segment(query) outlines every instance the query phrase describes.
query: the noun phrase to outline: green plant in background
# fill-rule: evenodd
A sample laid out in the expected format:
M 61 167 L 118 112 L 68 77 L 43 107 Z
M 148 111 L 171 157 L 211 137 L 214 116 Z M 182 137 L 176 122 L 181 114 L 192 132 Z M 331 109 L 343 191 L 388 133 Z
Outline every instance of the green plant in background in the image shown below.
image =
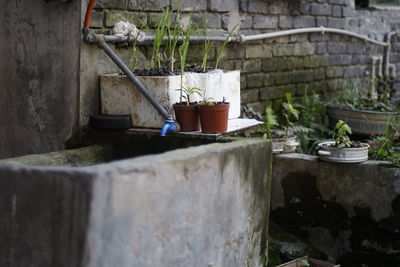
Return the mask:
M 294 103 L 295 107 L 300 111 L 299 116 L 299 121 L 301 125 L 294 125 L 290 127 L 290 131 L 295 134 L 299 143 L 297 150 L 298 153 L 311 154 L 315 154 L 315 149 L 320 142 L 324 141 L 328 138 L 330 134 L 330 130 L 326 127 L 324 122 L 325 114 L 325 109 L 324 105 L 321 101 L 319 96 L 312 90 L 310 90 L 307 85 L 304 91 L 304 94 L 302 98 L 300 103 Z
M 191 15 L 189 17 L 189 23 L 186 30 L 186 33 L 182 33 L 182 39 L 183 37 L 182 43 L 179 48 L 180 67 L 181 81 L 181 88 L 182 90 L 183 88 L 183 78 L 187 56 L 189 45 L 190 38 L 192 30 Z M 182 98 L 182 93 L 183 91 L 181 90 L 181 93 L 180 98 Z
M 191 102 L 191 96 L 197 95 L 202 96 L 202 89 L 197 87 L 184 86 L 183 85 L 181 89 L 175 89 L 181 91 L 180 96 L 181 94 L 180 103 L 182 105 L 185 100 L 187 106 L 189 106 Z
M 328 105 L 343 107 L 346 108 L 357 109 L 361 108 L 363 95 L 359 88 L 355 82 L 351 82 L 350 84 L 343 85 L 341 89 L 339 90 L 340 94 L 333 98 L 332 99 L 332 100 L 328 102 Z
M 205 36 L 202 60 L 201 68 L 203 69 L 203 72 L 206 72 L 207 68 L 207 60 L 210 52 L 214 46 L 214 42 L 211 41 L 207 39 L 207 33 L 208 23 L 206 20 L 206 26 L 204 32 L 204 36 Z
M 131 57 L 129 65 L 129 68 L 133 71 L 135 71 L 137 67 L 137 48 L 138 50 L 137 43 L 137 39 L 140 33 L 140 31 L 139 30 L 133 42 L 133 44 L 131 50 Z
M 270 104 L 265 107 L 265 130 L 263 138 L 271 139 L 272 137 L 272 128 L 278 126 L 278 121 L 277 117 L 274 112 Z
M 352 109 L 371 110 L 383 112 L 396 112 L 398 108 L 390 102 L 387 90 L 383 90 L 378 96 L 378 99 L 374 99 L 369 95 L 371 91 L 371 86 L 376 87 L 377 82 L 373 80 L 368 84 L 365 87 L 369 88 L 368 92 L 361 90 L 359 85 L 353 81 L 349 84 L 342 86 L 344 87 L 340 90 L 340 94 L 328 102 L 328 105 Z
M 384 136 L 380 136 L 375 138 L 372 143 L 369 152 L 370 159 L 379 160 L 391 161 L 394 166 L 400 167 L 400 144 L 395 142 L 397 135 L 400 131 L 400 121 L 395 118 L 391 119 L 393 120 L 388 121 L 385 132 Z
M 180 4 L 182 3 L 178 3 L 178 5 L 177 9 L 172 11 L 172 12 L 176 11 L 175 19 L 173 25 L 170 23 L 168 24 L 167 31 L 168 38 L 166 46 L 166 54 L 168 58 L 170 71 L 174 71 L 175 56 L 175 52 L 176 48 L 178 42 L 181 29 L 180 24 L 180 18 L 181 20 L 180 11 Z
M 279 125 L 284 129 L 286 133 L 286 137 L 290 136 L 289 135 L 290 126 L 292 126 L 296 120 L 297 121 L 299 118 L 299 111 L 293 106 L 292 101 L 292 94 L 288 92 L 286 93 L 285 94 L 285 101 L 281 103 L 282 111 L 282 115 L 284 120 L 282 124 Z
M 300 104 L 294 105 L 299 109 L 300 113 L 299 116 L 299 120 L 303 126 L 311 128 L 318 120 L 318 122 L 322 121 L 321 116 L 320 110 L 317 106 L 320 102 L 319 96 L 313 91 L 309 95 L 308 91 L 309 91 L 308 85 L 304 90 L 304 94 L 302 99 L 302 103 Z
M 170 28 L 172 10 L 168 7 L 162 14 L 156 28 L 155 33 L 155 39 L 153 43 L 151 62 L 150 60 L 151 67 L 155 67 L 156 66 L 160 68 L 161 66 L 161 60 L 163 57 L 162 53 L 160 51 L 161 46 L 165 36 L 168 31 L 168 28 Z
M 349 127 L 347 123 L 342 120 L 339 120 L 335 127 L 335 128 L 332 133 L 332 137 L 335 141 L 335 146 L 338 148 L 342 148 L 349 147 L 351 146 L 351 142 L 349 136 L 352 132 L 351 128 Z
M 226 45 L 229 41 L 233 34 L 233 33 L 236 29 L 238 25 L 234 25 L 236 26 L 231 30 L 227 36 L 224 41 L 218 49 L 216 59 L 215 69 L 217 69 L 223 52 L 226 46 Z

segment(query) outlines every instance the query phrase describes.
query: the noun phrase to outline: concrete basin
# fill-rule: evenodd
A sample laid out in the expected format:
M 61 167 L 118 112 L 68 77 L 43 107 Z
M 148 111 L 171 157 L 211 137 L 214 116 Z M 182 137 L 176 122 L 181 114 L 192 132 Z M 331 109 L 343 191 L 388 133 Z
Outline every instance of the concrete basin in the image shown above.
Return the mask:
M 163 148 L 157 147 L 159 141 L 142 137 L 133 142 L 130 137 L 115 144 L 96 145 L 71 151 L 54 152 L 49 154 L 4 160 L 0 164 L 0 266 L 90 267 L 113 266 L 262 266 L 266 260 L 271 168 L 271 144 L 264 140 L 241 140 L 197 146 L 160 153 L 173 148 L 172 144 Z M 140 147 L 145 142 L 155 144 L 144 154 Z M 185 143 L 175 147 L 189 146 L 190 141 Z M 137 157 L 122 159 L 132 155 Z

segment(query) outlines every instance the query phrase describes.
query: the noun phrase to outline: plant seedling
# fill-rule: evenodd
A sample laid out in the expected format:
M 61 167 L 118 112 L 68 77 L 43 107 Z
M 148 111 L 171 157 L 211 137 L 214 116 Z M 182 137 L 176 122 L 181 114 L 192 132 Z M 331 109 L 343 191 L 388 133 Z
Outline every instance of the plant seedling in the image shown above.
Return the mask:
M 215 105 L 215 102 L 213 98 L 211 97 L 207 97 L 206 94 L 206 90 L 203 90 L 202 93 L 202 102 L 201 100 L 199 104 L 202 105 L 207 105 L 211 106 Z
M 184 86 L 183 85 L 181 89 L 175 89 L 182 92 L 181 93 L 180 104 L 182 104 L 184 100 L 185 101 L 187 106 L 189 106 L 191 102 L 191 96 L 196 95 L 196 94 L 200 96 L 201 96 L 202 89 L 197 87 Z
M 138 32 L 133 43 L 131 51 L 131 57 L 129 65 L 129 68 L 133 71 L 135 71 L 137 66 L 137 38 L 139 37 L 140 31 L 138 31 Z
M 218 68 L 219 62 L 226 45 L 229 41 L 234 32 L 238 25 L 234 25 L 236 26 L 231 30 L 222 44 L 218 49 L 217 54 L 215 68 L 216 69 Z
M 179 5 L 177 9 L 176 10 L 176 16 L 174 21 L 173 30 L 170 22 L 168 25 L 167 30 L 168 38 L 166 48 L 166 53 L 169 60 L 170 67 L 169 65 L 169 67 L 172 73 L 174 70 L 175 56 L 175 52 L 176 48 L 179 38 L 178 39 L 181 28 L 180 27 L 180 2 Z
M 170 20 L 172 12 L 169 7 L 162 13 L 162 14 L 158 23 L 157 26 L 155 33 L 155 39 L 153 44 L 151 62 L 151 67 L 155 66 L 157 61 L 157 67 L 161 67 L 162 52 L 161 54 L 160 49 L 160 48 L 164 38 L 167 32 L 171 22 Z
M 181 89 L 183 89 L 183 77 L 185 69 L 185 64 L 186 62 L 189 45 L 190 38 L 192 30 L 191 15 L 189 17 L 189 23 L 186 30 L 186 33 L 182 33 L 183 40 L 178 50 L 179 50 L 180 63 L 181 85 Z M 181 91 L 181 96 L 179 97 L 182 97 L 182 92 L 184 91 Z
M 332 136 L 335 141 L 335 146 L 338 148 L 342 148 L 349 147 L 351 146 L 351 142 L 349 136 L 347 135 L 352 134 L 352 131 L 348 124 L 342 120 L 339 120 L 335 127 L 335 129 L 333 131 Z
M 208 22 L 206 22 L 206 26 L 204 32 L 205 39 L 204 42 L 204 48 L 201 67 L 203 70 L 203 72 L 206 72 L 207 66 L 207 62 L 208 56 L 210 52 L 214 46 L 214 42 L 211 41 L 207 39 L 207 34 Z

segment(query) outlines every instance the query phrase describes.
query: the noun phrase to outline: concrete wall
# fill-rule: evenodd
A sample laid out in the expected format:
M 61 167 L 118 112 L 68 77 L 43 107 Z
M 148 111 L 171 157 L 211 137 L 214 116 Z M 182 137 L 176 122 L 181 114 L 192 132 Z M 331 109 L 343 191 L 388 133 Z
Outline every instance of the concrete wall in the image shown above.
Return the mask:
M 0 243 L 0 266 L 78 267 L 139 266 L 262 266 L 266 259 L 271 173 L 271 144 L 264 140 L 243 140 L 222 144 L 214 144 L 178 150 L 171 152 L 82 168 L 50 167 L 36 167 L 6 163 L 0 164 Z
M 281 227 L 304 241 L 309 242 L 318 250 L 329 257 L 330 261 L 339 263 L 343 266 L 363 266 L 376 267 L 397 266 L 400 262 L 399 208 L 400 194 L 400 169 L 392 167 L 381 162 L 369 161 L 359 164 L 336 164 L 319 161 L 317 157 L 298 154 L 289 154 L 274 156 L 271 201 L 271 219 Z
M 351 80 L 369 80 L 371 72 L 371 56 L 383 55 L 383 48 L 353 38 L 331 34 L 307 34 L 262 41 L 227 46 L 221 66 L 227 69 L 241 69 L 242 103 L 254 111 L 246 115 L 259 116 L 263 111 L 264 102 L 280 98 L 288 91 L 298 96 L 302 95 L 306 86 L 328 96 L 338 90 L 344 82 Z M 207 19 L 210 34 L 225 32 L 237 24 L 240 33 L 248 34 L 298 28 L 323 26 L 351 30 L 380 40 L 384 40 L 384 34 L 391 31 L 398 31 L 400 24 L 400 12 L 396 10 L 356 10 L 353 0 L 285 0 L 281 1 L 271 0 L 235 0 L 231 1 L 215 0 L 199 0 L 197 1 L 183 1 L 183 16 L 187 17 L 192 11 L 192 18 L 200 27 L 204 27 Z M 98 29 L 110 29 L 116 21 L 127 20 L 143 28 L 153 28 L 158 19 L 163 8 L 177 2 L 168 0 L 148 1 L 126 0 L 101 0 L 97 4 L 92 26 Z M 393 39 L 393 52 L 390 60 L 397 66 L 397 79 L 394 87 L 400 89 L 400 36 Z M 202 49 L 197 46 L 192 46 L 190 58 L 192 62 L 199 62 Z M 99 111 L 97 102 L 85 107 L 88 113 Z M 141 56 L 149 56 L 149 49 L 142 48 Z M 214 50 L 210 55 L 210 64 L 215 61 L 216 53 Z M 91 94 L 96 92 L 92 85 L 86 90 Z M 81 121 L 85 122 L 85 113 Z
M 0 158 L 15 156 L 24 154 L 45 152 L 63 148 L 76 134 L 78 130 L 78 120 L 79 64 L 81 7 L 79 0 L 68 3 L 39 0 L 21 1 L 15 1 L 1 0 L 0 23 L 0 86 Z

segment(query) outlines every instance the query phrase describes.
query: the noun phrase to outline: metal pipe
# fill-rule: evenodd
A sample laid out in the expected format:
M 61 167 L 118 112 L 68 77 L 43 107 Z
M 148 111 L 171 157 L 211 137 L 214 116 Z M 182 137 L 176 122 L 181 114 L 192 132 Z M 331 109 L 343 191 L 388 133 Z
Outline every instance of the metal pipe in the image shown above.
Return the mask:
M 389 74 L 390 72 L 389 76 L 390 75 L 389 77 L 394 78 L 396 75 L 396 65 L 392 63 L 390 63 L 388 67 L 389 67 Z
M 240 42 L 238 43 L 267 39 L 276 38 L 286 36 L 309 33 L 332 33 L 345 35 L 360 39 L 374 44 L 382 46 L 387 47 L 389 46 L 387 42 L 381 42 L 363 35 L 345 30 L 333 28 L 317 27 L 313 27 L 311 28 L 305 28 L 289 30 L 274 32 L 251 35 L 235 35 L 229 38 L 228 42 Z M 189 41 L 196 42 L 200 42 L 206 40 L 222 42 L 226 40 L 226 36 L 191 36 Z M 104 37 L 106 41 L 111 43 L 126 42 L 133 42 L 134 38 L 128 36 L 124 36 L 106 35 Z M 137 40 L 137 44 L 141 44 L 148 43 L 154 41 L 155 36 L 147 36 L 141 40 Z M 88 39 L 88 43 L 94 44 L 96 41 L 92 34 Z M 177 36 L 178 40 L 182 40 L 182 37 L 178 37 Z M 168 40 L 168 37 L 164 37 L 164 40 Z
M 379 62 L 378 67 L 378 75 L 381 79 L 383 76 L 383 58 L 384 57 L 380 56 L 378 58 L 378 64 Z
M 135 37 L 130 36 L 105 35 L 104 38 L 107 43 L 119 43 L 126 42 L 131 43 L 135 41 Z M 191 36 L 189 40 L 191 42 L 202 42 L 206 40 L 206 39 L 210 41 L 222 42 L 226 40 L 226 36 Z M 155 38 L 154 36 L 145 36 L 145 37 L 141 39 L 136 41 L 137 44 L 144 44 L 153 42 Z M 97 43 L 96 38 L 92 35 L 88 35 L 86 41 L 90 44 L 95 44 Z M 176 38 L 180 41 L 182 41 L 184 37 L 180 36 Z M 232 42 L 232 40 L 236 38 L 231 37 L 228 41 Z M 164 37 L 163 40 L 166 41 L 168 40 L 168 37 Z
M 385 64 L 385 76 L 388 77 L 389 77 L 390 73 L 389 68 L 390 63 L 391 45 L 391 41 L 393 36 L 397 34 L 396 32 L 390 32 L 386 34 L 385 39 L 388 45 L 385 49 L 384 66 Z
M 289 30 L 259 34 L 246 36 L 245 35 L 241 35 L 242 42 L 259 40 L 263 39 L 274 38 L 292 35 L 299 34 L 310 33 L 314 33 L 319 32 L 323 34 L 326 33 L 332 33 L 346 35 L 360 39 L 379 45 L 387 47 L 389 45 L 385 42 L 381 42 L 363 35 L 353 32 L 345 30 L 333 28 L 327 28 L 320 26 L 322 27 L 317 27 L 305 28 Z
M 101 35 L 95 35 L 99 48 L 103 49 L 105 52 L 113 61 L 127 76 L 143 95 L 156 109 L 161 115 L 164 119 L 169 120 L 173 118 L 158 101 L 151 95 L 147 89 L 143 84 L 132 72 L 116 54 L 107 44 L 103 36 Z

